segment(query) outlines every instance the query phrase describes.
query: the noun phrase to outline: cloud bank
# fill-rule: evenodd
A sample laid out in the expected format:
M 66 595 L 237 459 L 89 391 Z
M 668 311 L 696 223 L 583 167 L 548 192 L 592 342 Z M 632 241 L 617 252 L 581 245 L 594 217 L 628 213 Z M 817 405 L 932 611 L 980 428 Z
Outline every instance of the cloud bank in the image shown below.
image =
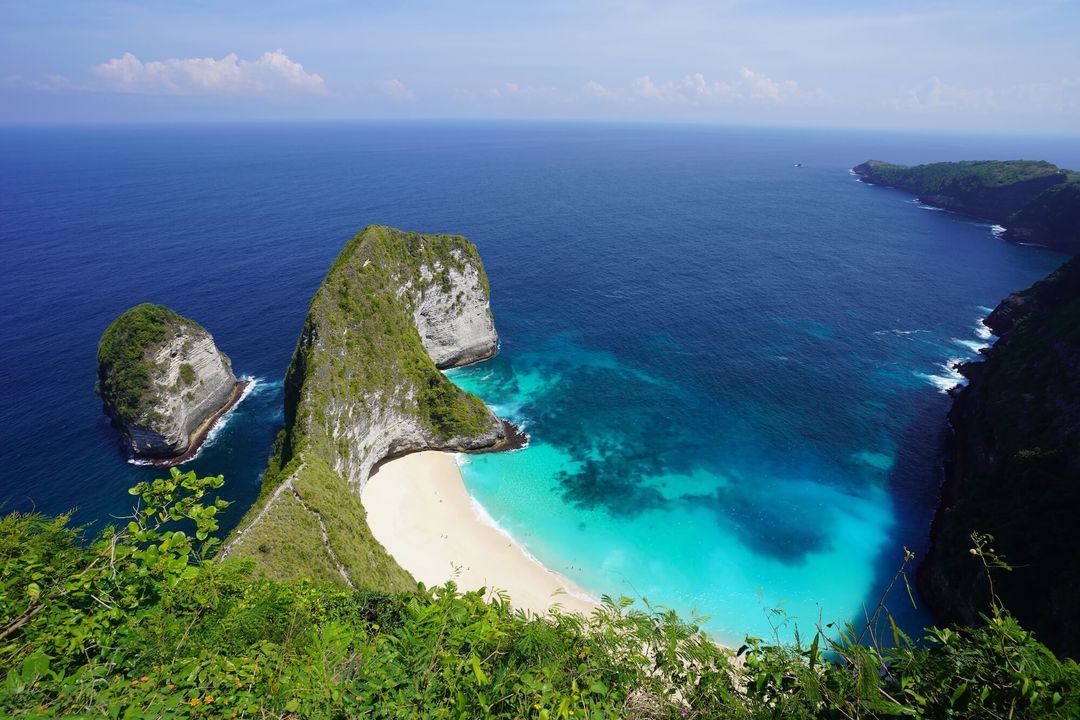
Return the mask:
M 637 78 L 631 86 L 632 95 L 638 98 L 661 103 L 675 103 L 696 105 L 708 102 L 755 103 L 779 104 L 789 102 L 815 100 L 822 96 L 821 91 L 806 91 L 793 80 L 777 81 L 743 66 L 737 77 L 730 82 L 719 80 L 709 82 L 702 73 L 688 75 L 679 80 L 670 80 L 660 83 L 655 82 L 648 75 Z M 594 91 L 593 96 L 602 97 Z
M 325 82 L 321 76 L 305 71 L 302 65 L 290 59 L 282 49 L 262 54 L 257 60 L 244 60 L 232 52 L 222 58 L 175 58 L 144 62 L 131 53 L 125 53 L 120 57 L 92 67 L 92 72 L 109 89 L 116 92 L 140 94 L 265 96 L 326 93 Z

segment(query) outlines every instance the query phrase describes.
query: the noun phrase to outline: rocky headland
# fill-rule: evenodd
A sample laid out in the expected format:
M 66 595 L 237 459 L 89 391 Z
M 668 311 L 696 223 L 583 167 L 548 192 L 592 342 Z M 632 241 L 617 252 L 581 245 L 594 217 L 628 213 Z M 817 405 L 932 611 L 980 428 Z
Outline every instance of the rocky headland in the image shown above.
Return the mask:
M 986 355 L 986 361 L 966 364 L 962 370 L 971 382 L 956 394 L 949 418 L 953 432 L 940 506 L 933 524 L 930 550 L 918 572 L 918 587 L 940 622 L 979 624 L 979 613 L 988 610 L 990 587 L 982 561 L 970 553 L 973 531 L 994 536 L 993 547 L 1013 569 L 992 571 L 993 588 L 1007 609 L 1057 653 L 1080 657 L 1080 522 L 1076 521 L 1080 511 L 1080 258 L 1074 258 L 1045 280 L 1004 300 L 984 322 L 1000 337 Z
M 1073 254 L 1080 252 L 1080 174 L 1068 171 L 1044 161 L 972 161 L 936 163 L 914 166 L 899 165 L 871 159 L 851 169 L 864 182 L 903 190 L 915 194 L 923 203 L 1003 226 L 1005 240 L 1042 245 Z
M 306 577 L 386 590 L 409 589 L 416 584 L 371 535 L 359 494 L 375 465 L 385 459 L 424 449 L 480 451 L 507 447 L 521 439 L 512 426 L 496 417 L 481 400 L 452 384 L 439 370 L 487 359 L 496 352 L 498 343 L 489 305 L 489 284 L 476 248 L 461 236 L 419 234 L 382 226 L 369 226 L 346 244 L 312 300 L 285 381 L 285 422 L 265 476 L 261 496 L 226 544 L 222 554 L 255 558 L 262 573 L 275 578 Z
M 245 383 L 237 381 L 228 358 L 217 348 L 211 335 L 197 323 L 161 305 L 141 304 L 128 310 L 111 323 L 102 335 L 98 350 L 98 388 L 105 410 L 120 430 L 135 457 L 163 465 L 178 464 L 193 455 L 213 425 L 241 396 Z
M 998 338 L 981 361 L 966 363 L 957 368 L 970 382 L 954 394 L 940 502 L 932 525 L 929 550 L 918 571 L 918 588 L 939 622 L 978 625 L 991 604 L 991 592 L 1026 627 L 1060 655 L 1080 656 L 1080 556 L 1075 549 L 1080 541 L 1080 371 L 1080 258 L 1074 258 L 1046 279 L 1003 300 L 984 321 Z M 1043 245 L 1075 255 L 1080 253 L 1080 176 L 1043 161 L 975 161 L 936 163 L 909 167 L 871 160 L 851 169 L 864 182 L 900 189 L 917 195 L 923 203 L 1005 226 L 1006 240 Z M 980 557 L 972 553 L 974 533 L 991 535 L 993 551 L 1012 569 L 987 569 Z

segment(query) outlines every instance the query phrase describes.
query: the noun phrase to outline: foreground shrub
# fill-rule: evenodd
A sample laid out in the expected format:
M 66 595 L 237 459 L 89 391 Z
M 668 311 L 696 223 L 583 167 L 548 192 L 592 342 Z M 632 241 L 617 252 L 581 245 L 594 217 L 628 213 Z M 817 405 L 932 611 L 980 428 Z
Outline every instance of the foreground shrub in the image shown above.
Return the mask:
M 12 514 L 0 519 L 0 667 L 6 669 L 0 694 L 2 716 L 116 718 L 480 718 L 655 718 L 1080 717 L 1080 670 L 1074 662 L 1058 660 L 1000 609 L 975 629 L 931 629 L 921 643 L 910 642 L 889 619 L 883 605 L 864 629 L 819 628 L 810 641 L 787 645 L 751 638 L 736 652 L 720 648 L 671 612 L 609 599 L 589 618 L 558 612 L 540 619 L 512 609 L 504 597 L 458 592 L 453 584 L 394 595 L 303 581 L 284 583 L 260 578 L 252 561 L 210 561 L 220 501 L 202 502 L 223 481 L 174 472 L 169 478 L 134 488 L 142 503 L 129 524 L 90 542 L 63 517 Z M 893 640 L 887 647 L 878 642 L 874 628 L 882 618 Z

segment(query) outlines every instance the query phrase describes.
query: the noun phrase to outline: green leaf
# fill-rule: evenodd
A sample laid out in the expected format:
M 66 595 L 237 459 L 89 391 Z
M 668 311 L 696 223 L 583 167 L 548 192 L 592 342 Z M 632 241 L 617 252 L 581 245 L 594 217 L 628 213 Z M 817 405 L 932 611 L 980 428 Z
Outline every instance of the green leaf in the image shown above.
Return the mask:
M 489 681 L 488 678 L 481 668 L 479 660 L 476 655 L 470 655 L 470 662 L 475 676 L 478 683 L 485 686 Z
M 962 700 L 966 697 L 969 686 L 966 682 L 960 685 L 952 694 L 949 705 L 954 707 Z
M 285 712 L 298 712 L 300 705 L 298 699 L 290 699 L 285 705 Z

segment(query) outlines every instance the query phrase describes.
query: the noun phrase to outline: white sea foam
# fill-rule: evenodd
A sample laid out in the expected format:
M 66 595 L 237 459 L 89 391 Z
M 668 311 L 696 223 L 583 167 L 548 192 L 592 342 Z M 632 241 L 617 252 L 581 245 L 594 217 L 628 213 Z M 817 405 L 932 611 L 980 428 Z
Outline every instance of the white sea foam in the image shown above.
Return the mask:
M 957 338 L 952 338 L 952 341 L 957 344 L 967 348 L 977 355 L 982 350 L 990 346 L 989 343 L 982 342 L 974 340 L 969 340 Z
M 136 466 L 150 466 L 154 465 L 153 461 L 140 459 L 132 457 L 128 457 L 127 461 L 128 464 Z
M 979 319 L 975 328 L 975 332 L 976 336 L 983 340 L 993 340 L 995 337 L 991 329 L 985 324 L 984 319 Z
M 1007 229 L 1003 226 L 994 224 L 990 227 L 990 231 L 993 236 L 998 239 L 1002 239 Z
M 924 333 L 929 332 L 929 330 L 919 329 L 906 330 L 896 329 L 891 329 L 889 330 L 883 330 L 875 331 L 875 335 L 883 335 L 890 334 L 902 337 L 909 337 L 919 333 Z
M 923 379 L 935 387 L 941 392 L 946 394 L 951 390 L 955 388 L 966 384 L 967 379 L 956 370 L 954 366 L 963 360 L 961 358 L 952 358 L 940 366 L 943 372 L 939 374 L 933 374 L 915 373 L 916 376 Z
M 234 411 L 259 385 L 264 384 L 259 379 L 252 376 L 243 376 L 239 379 L 248 383 L 237 400 L 227 412 L 217 419 L 194 454 L 182 462 L 186 463 L 198 458 L 206 447 L 213 444 L 222 429 L 227 423 Z M 130 465 L 145 466 L 154 465 L 153 461 L 139 459 L 132 457 L 127 460 Z
M 993 308 L 988 307 L 979 305 L 975 308 L 987 315 L 993 312 Z

